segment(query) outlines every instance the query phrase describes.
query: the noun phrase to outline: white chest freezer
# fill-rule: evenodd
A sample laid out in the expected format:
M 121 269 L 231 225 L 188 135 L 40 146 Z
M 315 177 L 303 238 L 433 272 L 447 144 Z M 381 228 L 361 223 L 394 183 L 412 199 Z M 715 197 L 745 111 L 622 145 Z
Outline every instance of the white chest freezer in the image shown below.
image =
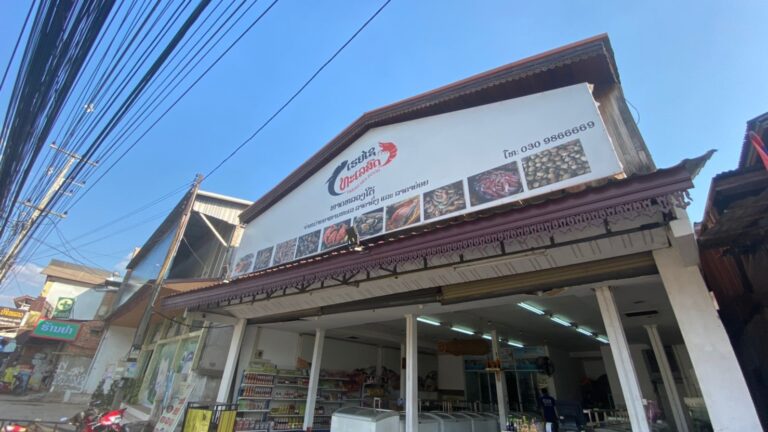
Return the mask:
M 397 412 L 393 411 L 361 407 L 344 407 L 334 412 L 331 419 L 331 432 L 399 432 L 399 416 Z
M 457 412 L 451 414 L 457 417 L 464 417 L 470 419 L 472 427 L 472 432 L 497 432 L 501 430 L 499 427 L 497 419 L 484 415 L 472 412 Z
M 437 420 L 440 426 L 440 432 L 472 432 L 472 426 L 470 421 L 468 418 L 458 417 L 442 412 L 427 412 L 422 414 L 432 417 Z
M 420 413 L 418 417 L 419 428 L 419 432 L 440 432 L 440 425 L 438 420 L 434 418 L 423 413 Z M 401 412 L 400 417 L 400 432 L 405 432 L 405 414 Z

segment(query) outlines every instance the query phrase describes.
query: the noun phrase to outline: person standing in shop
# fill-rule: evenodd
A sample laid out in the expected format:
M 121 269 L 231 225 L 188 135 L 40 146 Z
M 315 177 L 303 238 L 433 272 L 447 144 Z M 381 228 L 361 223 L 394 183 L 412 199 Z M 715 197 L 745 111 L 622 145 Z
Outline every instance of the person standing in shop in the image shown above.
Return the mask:
M 548 394 L 548 388 L 541 388 L 541 396 L 539 399 L 539 403 L 546 426 L 546 432 L 558 432 L 559 421 L 556 406 L 556 400 Z

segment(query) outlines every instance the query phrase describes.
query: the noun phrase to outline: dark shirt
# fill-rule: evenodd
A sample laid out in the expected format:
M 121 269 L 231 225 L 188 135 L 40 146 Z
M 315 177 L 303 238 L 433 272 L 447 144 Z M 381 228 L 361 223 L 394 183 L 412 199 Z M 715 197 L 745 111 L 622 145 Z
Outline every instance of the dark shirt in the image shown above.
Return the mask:
M 544 395 L 540 397 L 539 402 L 543 411 L 545 421 L 550 422 L 557 422 L 557 416 L 555 408 L 556 406 L 556 400 L 552 397 L 548 395 Z

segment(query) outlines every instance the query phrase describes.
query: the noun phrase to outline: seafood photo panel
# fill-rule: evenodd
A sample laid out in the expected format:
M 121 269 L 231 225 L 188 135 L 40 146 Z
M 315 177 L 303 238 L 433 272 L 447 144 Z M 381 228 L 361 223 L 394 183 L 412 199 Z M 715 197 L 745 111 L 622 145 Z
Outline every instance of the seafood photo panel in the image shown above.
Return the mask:
M 253 253 L 249 253 L 238 259 L 236 263 L 234 268 L 234 272 L 239 273 L 243 272 L 248 271 L 253 263 L 254 255 Z
M 367 212 L 354 218 L 354 226 L 360 239 L 367 238 L 382 233 L 384 226 L 384 208 L 382 207 L 369 212 Z
M 386 230 L 391 231 L 399 229 L 406 226 L 414 224 L 420 221 L 420 198 L 418 195 L 401 201 L 387 207 L 386 212 L 387 217 L 386 222 Z
M 277 265 L 289 262 L 293 260 L 295 255 L 297 241 L 295 238 L 278 244 L 275 248 L 275 252 L 273 261 L 273 265 Z
M 545 150 L 522 159 L 526 182 L 529 189 L 535 189 L 586 174 L 591 172 L 589 162 L 580 140 L 576 139 L 561 145 Z
M 298 242 L 296 254 L 296 258 L 298 258 L 313 254 L 317 252 L 319 247 L 320 241 L 320 230 L 317 230 L 299 237 Z
M 348 219 L 341 222 L 327 226 L 324 230 L 322 238 L 322 250 L 324 250 L 339 246 L 347 243 L 347 231 L 351 224 L 351 220 Z
M 253 271 L 256 271 L 268 268 L 270 264 L 274 247 L 269 247 L 260 250 L 256 253 L 256 257 L 253 269 Z
M 458 181 L 424 193 L 424 219 L 428 220 L 447 215 L 462 210 L 466 209 L 466 201 L 464 193 L 463 181 Z
M 469 177 L 468 182 L 471 206 L 476 206 L 512 196 L 523 192 L 523 187 L 518 168 L 517 162 L 511 162 Z

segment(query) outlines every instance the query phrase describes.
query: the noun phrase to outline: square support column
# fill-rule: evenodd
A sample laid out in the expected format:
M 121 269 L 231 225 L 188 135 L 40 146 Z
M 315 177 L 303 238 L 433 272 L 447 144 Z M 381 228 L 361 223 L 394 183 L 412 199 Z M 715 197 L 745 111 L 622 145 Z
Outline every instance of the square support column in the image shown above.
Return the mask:
M 676 427 L 679 432 L 688 432 L 688 425 L 686 421 L 685 415 L 675 382 L 664 348 L 661 338 L 658 331 L 657 325 L 645 325 L 657 363 L 659 367 L 665 389 L 668 397 Z
M 508 400 L 506 384 L 505 374 L 501 367 L 498 335 L 495 329 L 491 331 L 493 359 L 499 365 L 499 369 L 495 374 L 495 380 L 498 406 L 499 424 L 502 430 L 507 426 L 507 418 Z
M 405 315 L 406 321 L 406 351 L 405 366 L 406 372 L 405 411 L 406 415 L 405 422 L 405 432 L 418 432 L 418 428 L 419 424 L 418 419 L 419 404 L 418 397 L 418 350 L 417 327 L 416 315 L 411 314 Z
M 714 431 L 755 431 L 762 430 L 755 407 L 730 341 L 714 306 L 713 301 L 697 266 L 686 266 L 677 249 L 672 247 L 653 251 L 653 255 L 680 330 L 690 357 L 709 415 Z
M 319 376 L 321 365 L 324 343 L 325 329 L 316 329 L 311 367 L 310 372 L 306 406 L 305 411 L 303 427 L 304 431 L 311 431 L 314 420 L 314 414 L 316 403 L 319 384 Z
M 629 348 L 611 287 L 598 287 L 595 291 L 599 307 L 610 343 L 611 352 L 615 363 L 623 395 L 628 412 L 632 430 L 638 432 L 649 432 L 649 426 L 646 418 L 639 384 Z
M 233 379 L 236 372 L 238 360 L 247 323 L 247 319 L 237 319 L 233 326 L 233 333 L 220 383 L 216 401 L 220 403 L 227 403 L 229 402 L 232 389 Z

